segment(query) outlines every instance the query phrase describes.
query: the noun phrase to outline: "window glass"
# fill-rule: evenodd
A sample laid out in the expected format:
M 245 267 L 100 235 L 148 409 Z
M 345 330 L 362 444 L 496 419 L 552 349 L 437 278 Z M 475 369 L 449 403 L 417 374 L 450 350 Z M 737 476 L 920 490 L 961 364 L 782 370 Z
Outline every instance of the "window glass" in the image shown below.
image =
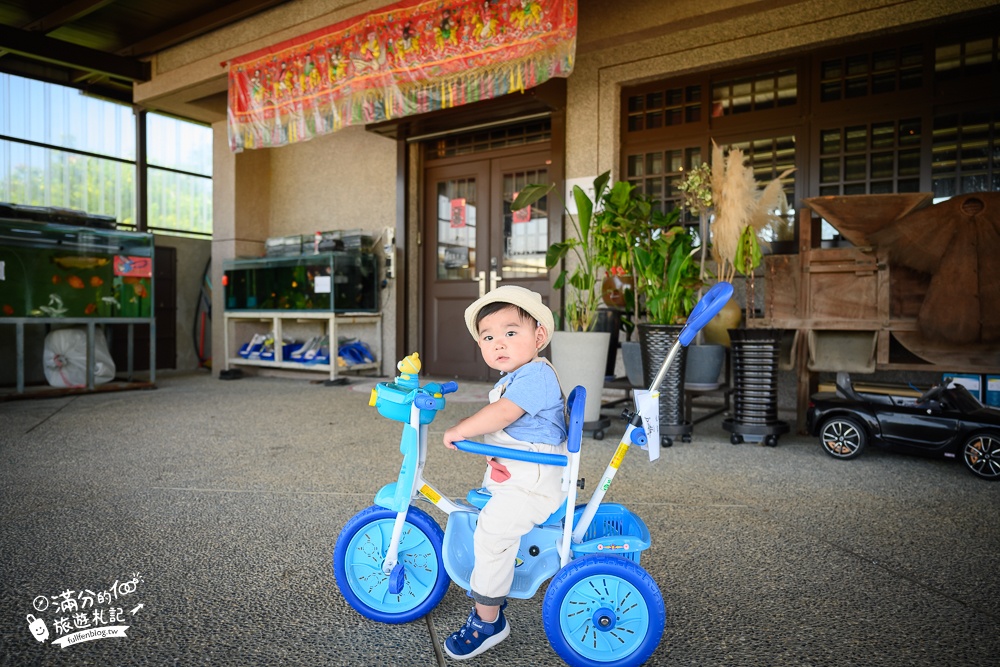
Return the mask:
M 0 74 L 0 134 L 19 139 L 111 157 L 134 161 L 136 156 L 132 109 L 125 105 L 89 97 L 74 89 L 6 74 Z
M 154 230 L 166 230 L 210 235 L 212 231 L 212 180 L 207 178 L 149 167 L 148 172 L 148 227 Z
M 520 191 L 530 183 L 546 183 L 550 179 L 546 169 L 504 172 L 502 176 L 504 224 L 504 250 L 502 268 L 503 276 L 510 278 L 533 278 L 544 277 L 548 272 L 545 260 L 547 250 L 549 246 L 548 235 L 548 197 L 543 197 L 530 206 L 514 212 L 510 207 Z
M 206 176 L 212 176 L 212 131 L 210 127 L 149 112 L 146 117 L 147 121 L 147 163 L 152 165 L 190 172 Z
M 17 204 L 66 208 L 114 217 L 121 226 L 137 225 L 135 116 L 128 105 L 88 97 L 75 89 L 0 73 L 0 155 L 0 200 Z M 157 114 L 147 114 L 147 149 L 148 173 L 147 225 L 150 230 L 208 235 L 212 230 L 212 132 L 209 127 Z
M 997 190 L 1000 183 L 1000 111 L 989 113 L 974 111 L 961 114 L 947 114 L 936 117 L 934 121 L 931 174 L 935 201 L 940 201 L 960 193 Z
M 0 139 L 0 201 L 32 206 L 55 207 L 79 210 L 92 214 L 114 217 L 121 225 L 133 225 L 135 221 L 135 164 Z

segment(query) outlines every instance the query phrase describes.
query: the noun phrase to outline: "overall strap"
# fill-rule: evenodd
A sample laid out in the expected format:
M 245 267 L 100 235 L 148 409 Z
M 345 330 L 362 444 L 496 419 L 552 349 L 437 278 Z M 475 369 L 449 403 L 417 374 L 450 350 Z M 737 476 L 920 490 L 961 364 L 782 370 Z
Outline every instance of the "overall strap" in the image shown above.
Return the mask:
M 557 379 L 557 383 L 559 387 L 563 405 L 563 411 L 564 419 L 568 428 L 569 420 L 569 409 L 567 397 L 563 389 L 558 373 L 552 363 L 546 357 L 539 357 L 538 361 L 543 362 L 549 366 L 552 370 Z

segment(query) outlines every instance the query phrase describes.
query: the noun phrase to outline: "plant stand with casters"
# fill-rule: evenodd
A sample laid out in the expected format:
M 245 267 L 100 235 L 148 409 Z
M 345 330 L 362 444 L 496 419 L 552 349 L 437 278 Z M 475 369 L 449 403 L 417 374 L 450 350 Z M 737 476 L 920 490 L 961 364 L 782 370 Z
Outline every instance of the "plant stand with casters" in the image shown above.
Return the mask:
M 789 432 L 789 423 L 777 419 L 778 403 L 777 379 L 781 332 L 773 329 L 730 329 L 735 388 L 734 417 L 722 421 L 722 428 L 731 433 L 731 443 L 735 445 L 745 442 L 761 442 L 772 447 L 777 445 L 779 435 Z

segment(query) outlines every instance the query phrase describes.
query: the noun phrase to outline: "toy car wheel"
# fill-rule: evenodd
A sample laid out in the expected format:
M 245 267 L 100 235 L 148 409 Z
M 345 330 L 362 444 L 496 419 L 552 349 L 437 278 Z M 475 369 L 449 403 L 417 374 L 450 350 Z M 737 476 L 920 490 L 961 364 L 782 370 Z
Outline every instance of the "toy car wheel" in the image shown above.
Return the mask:
M 599 429 L 599 430 L 594 431 L 593 436 L 594 440 L 603 440 L 605 435 L 604 431 Z
M 658 646 L 665 625 L 666 613 L 662 596 L 651 576 L 637 564 L 623 557 L 594 554 L 577 559 L 555 574 L 544 597 L 542 611 L 545 631 L 553 648 L 567 664 L 576 667 L 614 666 L 619 667 L 642 665 Z
M 820 431 L 819 437 L 824 450 L 832 457 L 845 460 L 859 456 L 867 445 L 868 437 L 866 430 L 856 419 L 844 416 L 838 416 L 827 420 L 823 425 Z
M 1000 478 L 1000 434 L 992 433 L 981 433 L 974 435 L 967 440 L 963 448 L 963 459 L 966 465 L 971 472 L 981 478 L 994 481 Z
M 733 433 L 730 438 L 730 442 L 734 445 L 738 445 L 743 443 L 743 439 L 740 435 Z
M 673 443 L 673 442 L 672 438 L 663 436 L 661 439 L 661 446 L 665 448 L 672 447 Z
M 692 436 L 688 434 L 684 434 L 683 436 L 682 434 L 682 442 L 685 443 L 690 443 L 692 440 Z
M 398 563 L 402 565 L 402 588 L 396 593 L 391 592 L 390 578 L 382 568 L 393 530 L 396 513 L 374 505 L 352 517 L 343 528 L 338 538 L 333 556 L 333 564 L 336 581 L 347 602 L 363 616 L 384 623 L 404 623 L 423 617 L 439 603 L 450 583 L 442 558 L 443 531 L 428 514 L 411 506 L 408 510 L 399 547 Z
M 763 443 L 768 447 L 776 447 L 778 443 L 778 437 L 775 435 L 767 435 Z

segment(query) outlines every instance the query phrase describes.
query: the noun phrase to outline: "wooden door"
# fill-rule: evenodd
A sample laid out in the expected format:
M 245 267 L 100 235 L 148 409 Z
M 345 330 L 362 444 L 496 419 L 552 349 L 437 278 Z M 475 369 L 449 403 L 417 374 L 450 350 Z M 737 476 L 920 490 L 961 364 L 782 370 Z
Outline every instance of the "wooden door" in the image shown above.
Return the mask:
M 528 183 L 549 183 L 548 150 L 521 154 L 482 155 L 473 160 L 425 169 L 425 207 L 423 225 L 424 306 L 421 349 L 424 367 L 429 374 L 473 380 L 490 380 L 490 373 L 465 325 L 464 310 L 476 299 L 500 284 L 517 284 L 539 292 L 546 303 L 552 305 L 550 281 L 545 265 L 545 252 L 558 232 L 558 221 L 551 220 L 548 211 L 549 197 L 544 198 L 528 209 L 515 213 L 509 209 L 517 193 Z

